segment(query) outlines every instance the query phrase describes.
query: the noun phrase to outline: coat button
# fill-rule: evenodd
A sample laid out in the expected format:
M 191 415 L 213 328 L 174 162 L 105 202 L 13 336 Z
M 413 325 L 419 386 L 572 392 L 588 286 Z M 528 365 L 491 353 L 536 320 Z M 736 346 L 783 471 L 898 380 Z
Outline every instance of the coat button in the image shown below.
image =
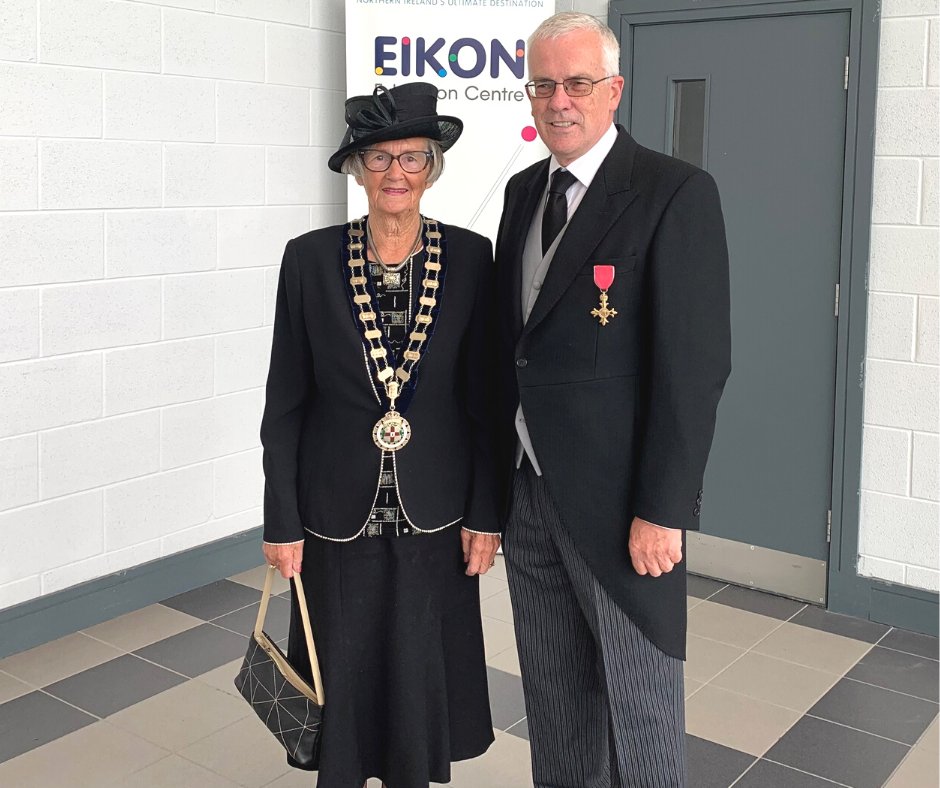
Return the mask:
M 701 511 L 699 506 L 697 506 L 693 508 L 692 512 L 694 517 L 699 517 Z
M 527 359 L 523 358 L 520 358 L 516 360 L 516 366 L 520 368 L 522 368 L 526 367 L 528 363 Z

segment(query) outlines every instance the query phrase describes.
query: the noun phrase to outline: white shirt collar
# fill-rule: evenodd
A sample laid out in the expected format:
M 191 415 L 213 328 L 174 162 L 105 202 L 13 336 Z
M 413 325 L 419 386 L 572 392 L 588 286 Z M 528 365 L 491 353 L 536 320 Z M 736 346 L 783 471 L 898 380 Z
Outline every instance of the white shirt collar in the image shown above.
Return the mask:
M 611 124 L 595 145 L 580 157 L 569 164 L 565 169 L 572 173 L 585 188 L 589 187 L 602 163 L 609 153 L 615 143 L 618 133 L 615 125 Z M 550 160 L 548 175 L 549 181 L 556 170 L 562 167 L 553 154 Z

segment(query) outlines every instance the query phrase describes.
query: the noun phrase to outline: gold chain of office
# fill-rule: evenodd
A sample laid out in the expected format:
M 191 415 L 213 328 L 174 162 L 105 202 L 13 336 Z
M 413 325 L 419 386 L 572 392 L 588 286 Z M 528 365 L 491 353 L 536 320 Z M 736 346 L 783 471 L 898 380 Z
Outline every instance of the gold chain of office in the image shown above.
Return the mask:
M 377 308 L 367 287 L 364 229 L 365 217 L 350 222 L 348 250 L 349 282 L 353 292 L 353 302 L 359 309 L 358 316 L 379 387 L 385 390 L 390 410 L 374 425 L 373 440 L 380 449 L 397 452 L 409 442 L 412 433 L 410 423 L 396 410 L 395 405 L 403 385 L 407 383 L 420 359 L 433 319 L 432 313 L 437 304 L 437 292 L 440 286 L 441 258 L 443 251 L 441 244 L 442 235 L 435 220 L 423 217 L 426 257 L 420 296 L 400 365 L 394 369 L 386 345 L 382 341 L 384 336 Z

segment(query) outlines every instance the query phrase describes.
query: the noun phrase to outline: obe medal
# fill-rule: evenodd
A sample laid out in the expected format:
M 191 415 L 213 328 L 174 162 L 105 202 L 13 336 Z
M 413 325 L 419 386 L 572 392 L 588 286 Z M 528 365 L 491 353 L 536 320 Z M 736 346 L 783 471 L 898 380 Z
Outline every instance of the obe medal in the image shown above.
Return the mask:
M 380 449 L 394 452 L 404 447 L 411 438 L 411 428 L 409 422 L 400 414 L 393 410 L 385 414 L 375 425 L 373 432 L 373 438 L 375 443 Z
M 594 281 L 600 291 L 600 298 L 599 307 L 592 310 L 591 315 L 597 318 L 602 326 L 606 326 L 610 319 L 617 315 L 617 311 L 608 305 L 608 300 L 607 289 L 613 284 L 615 273 L 614 265 L 596 265 L 593 267 L 594 275 Z

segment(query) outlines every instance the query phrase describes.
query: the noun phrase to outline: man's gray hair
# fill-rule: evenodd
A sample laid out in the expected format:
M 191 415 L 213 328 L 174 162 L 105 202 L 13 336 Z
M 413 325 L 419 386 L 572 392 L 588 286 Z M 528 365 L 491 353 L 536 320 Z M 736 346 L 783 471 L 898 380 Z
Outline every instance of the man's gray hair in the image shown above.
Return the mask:
M 589 31 L 597 33 L 601 41 L 603 56 L 603 65 L 608 76 L 620 74 L 620 48 L 618 40 L 611 29 L 596 18 L 588 14 L 577 12 L 560 12 L 543 21 L 529 37 L 527 46 L 530 51 L 534 42 L 554 39 L 574 32 Z
M 427 145 L 432 155 L 426 182 L 428 186 L 434 183 L 442 174 L 444 167 L 444 153 L 439 143 L 432 139 L 424 138 Z M 360 178 L 364 176 L 365 169 L 357 151 L 354 151 L 346 157 L 341 166 L 341 173 Z

